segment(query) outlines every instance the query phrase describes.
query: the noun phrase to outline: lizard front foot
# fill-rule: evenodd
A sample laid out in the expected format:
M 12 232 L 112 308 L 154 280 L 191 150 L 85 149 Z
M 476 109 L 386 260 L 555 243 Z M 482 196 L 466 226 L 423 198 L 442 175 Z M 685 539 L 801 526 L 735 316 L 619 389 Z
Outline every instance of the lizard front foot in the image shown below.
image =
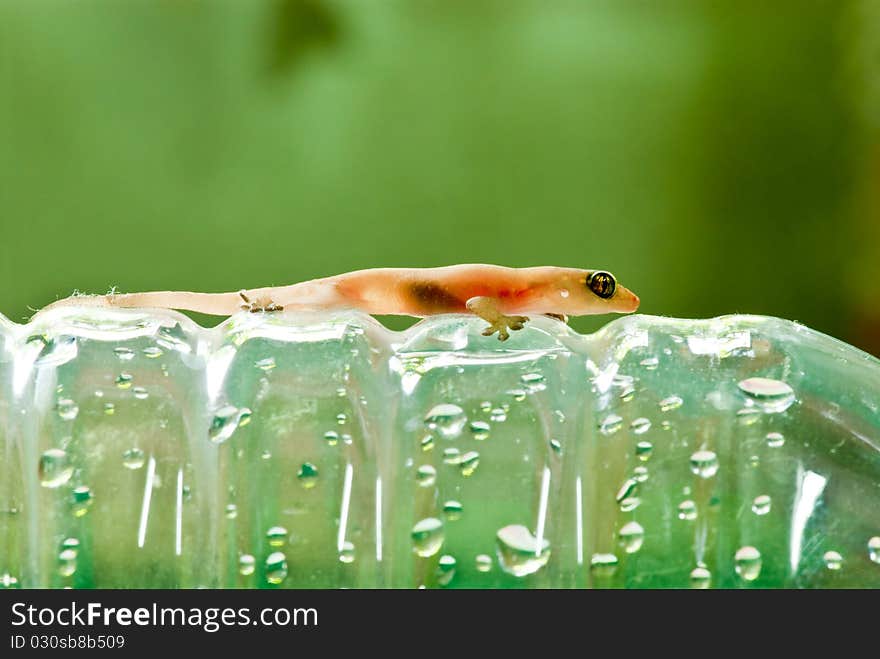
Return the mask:
M 274 303 L 271 299 L 264 297 L 259 298 L 252 301 L 246 294 L 244 290 L 238 293 L 244 302 L 240 307 L 241 309 L 252 313 L 265 312 L 275 312 L 282 311 L 283 307 Z
M 490 336 L 498 331 L 498 337 L 500 341 L 506 341 L 509 337 L 508 329 L 514 331 L 521 330 L 529 319 L 525 316 L 508 316 L 502 315 L 490 323 L 490 324 L 481 334 L 485 336 Z
M 467 300 L 466 308 L 490 324 L 482 333 L 485 336 L 490 336 L 496 332 L 500 341 L 506 341 L 509 337 L 509 330 L 521 330 L 529 317 L 514 315 L 508 316 L 501 312 L 498 301 L 488 296 L 477 296 Z

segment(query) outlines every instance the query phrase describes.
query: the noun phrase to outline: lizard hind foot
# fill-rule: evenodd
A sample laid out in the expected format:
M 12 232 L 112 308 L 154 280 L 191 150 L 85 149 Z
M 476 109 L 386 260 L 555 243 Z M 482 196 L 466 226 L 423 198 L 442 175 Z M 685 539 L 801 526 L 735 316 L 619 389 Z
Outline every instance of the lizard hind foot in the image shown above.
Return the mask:
M 268 297 L 262 297 L 251 300 L 244 290 L 238 292 L 243 301 L 240 307 L 243 311 L 247 311 L 252 313 L 267 312 L 278 312 L 283 310 L 283 306 L 276 304 Z

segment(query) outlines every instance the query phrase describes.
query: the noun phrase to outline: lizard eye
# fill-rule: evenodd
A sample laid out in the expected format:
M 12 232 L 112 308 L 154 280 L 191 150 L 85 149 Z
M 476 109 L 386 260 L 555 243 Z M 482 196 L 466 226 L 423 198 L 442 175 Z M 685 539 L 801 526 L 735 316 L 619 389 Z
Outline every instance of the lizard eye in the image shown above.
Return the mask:
M 616 281 L 613 275 L 604 271 L 595 271 L 587 280 L 587 284 L 591 291 L 601 298 L 606 299 L 610 298 L 614 295 L 616 288 Z

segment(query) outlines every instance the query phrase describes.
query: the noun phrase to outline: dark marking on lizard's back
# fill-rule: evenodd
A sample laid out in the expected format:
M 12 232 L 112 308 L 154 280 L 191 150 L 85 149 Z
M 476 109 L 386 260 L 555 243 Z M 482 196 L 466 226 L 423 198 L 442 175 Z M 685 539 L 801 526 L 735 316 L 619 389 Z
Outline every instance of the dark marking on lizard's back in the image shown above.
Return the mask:
M 413 300 L 417 302 L 419 306 L 427 312 L 434 313 L 446 313 L 462 311 L 466 308 L 464 302 L 443 287 L 433 282 L 417 281 L 410 284 L 409 294 Z

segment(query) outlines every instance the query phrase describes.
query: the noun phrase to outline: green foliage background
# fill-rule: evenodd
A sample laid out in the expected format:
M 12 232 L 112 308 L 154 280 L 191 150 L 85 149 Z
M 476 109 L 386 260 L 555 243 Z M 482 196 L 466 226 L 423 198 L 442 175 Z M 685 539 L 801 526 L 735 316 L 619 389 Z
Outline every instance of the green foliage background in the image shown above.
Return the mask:
M 0 0 L 0 311 L 15 321 L 73 291 L 180 289 L 216 291 L 282 284 L 359 268 L 489 262 L 517 266 L 551 264 L 607 268 L 642 296 L 644 313 L 693 317 L 752 311 L 794 319 L 880 353 L 877 174 L 877 71 L 879 6 L 871 1 L 601 2 L 566 0 L 250 0 L 154 0 L 106 1 Z M 608 321 L 594 318 L 574 322 L 583 331 Z

